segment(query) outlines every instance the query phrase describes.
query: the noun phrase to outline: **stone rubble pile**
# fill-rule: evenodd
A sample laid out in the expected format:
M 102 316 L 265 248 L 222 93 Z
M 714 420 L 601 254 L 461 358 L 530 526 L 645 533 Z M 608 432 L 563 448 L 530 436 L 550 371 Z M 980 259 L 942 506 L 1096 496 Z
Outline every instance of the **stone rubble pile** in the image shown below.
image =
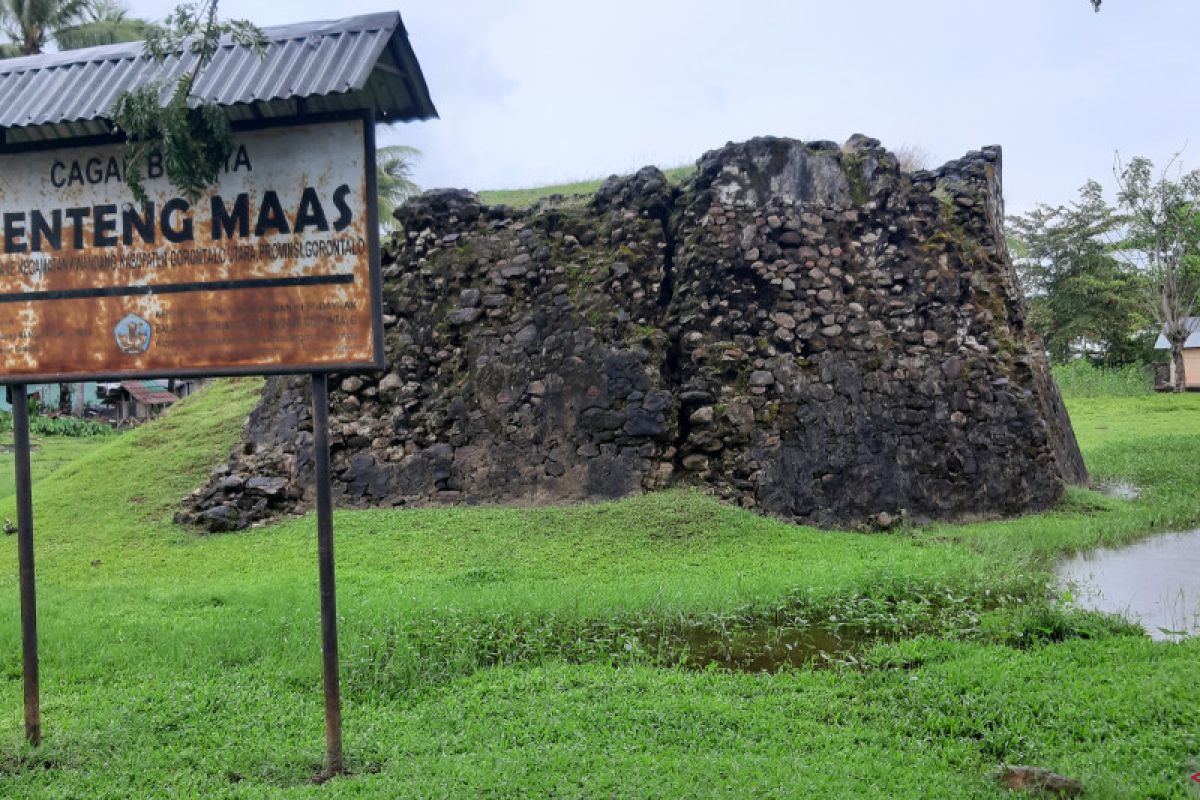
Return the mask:
M 386 372 L 342 377 L 332 383 L 331 431 L 336 500 L 342 506 L 397 506 L 460 503 L 557 503 L 609 498 L 678 485 L 697 485 L 741 506 L 813 524 L 889 527 L 897 522 L 1023 513 L 1055 504 L 1067 484 L 1086 482 L 1086 471 L 1039 341 L 1026 329 L 1024 305 L 1003 237 L 999 148 L 987 148 L 933 171 L 902 173 L 896 158 L 874 140 L 857 135 L 844 145 L 763 137 L 706 153 L 690 181 L 675 189 L 655 167 L 608 180 L 586 205 L 549 201 L 523 212 L 485 204 L 467 191 L 439 190 L 417 197 L 396 212 L 401 231 L 384 247 Z M 272 378 L 247 424 L 244 443 L 189 500 L 179 519 L 226 531 L 312 505 L 312 438 L 307 379 Z

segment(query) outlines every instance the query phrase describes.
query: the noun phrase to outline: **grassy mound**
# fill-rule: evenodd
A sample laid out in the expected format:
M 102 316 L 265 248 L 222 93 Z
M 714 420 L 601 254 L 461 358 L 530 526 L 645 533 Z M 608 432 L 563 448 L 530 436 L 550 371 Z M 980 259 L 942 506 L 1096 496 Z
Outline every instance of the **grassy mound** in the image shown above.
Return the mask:
M 600 187 L 606 179 L 598 178 L 589 180 L 521 189 L 487 190 L 478 193 L 482 201 L 490 205 L 504 205 L 519 209 L 527 208 L 539 201 L 557 195 L 563 197 L 563 202 L 573 205 L 582 205 L 589 201 L 591 197 Z M 695 172 L 695 166 L 684 166 L 662 170 L 671 184 L 677 185 L 683 182 Z
M 1001 761 L 1037 763 L 1081 778 L 1096 796 L 1187 796 L 1187 775 L 1200 768 L 1200 712 L 1193 698 L 1198 643 L 1156 644 L 1115 623 L 1055 607 L 1046 589 L 1052 555 L 1200 521 L 1200 396 L 1087 399 L 1070 404 L 1089 465 L 1098 478 L 1126 478 L 1145 489 L 1139 501 L 1116 501 L 1079 489 L 1058 511 L 1013 520 L 872 534 L 816 531 L 726 507 L 697 492 L 674 492 L 571 508 L 475 508 L 339 512 L 336 521 L 347 747 L 354 775 L 321 787 L 308 785 L 323 753 L 314 525 L 311 516 L 240 534 L 204 537 L 170 524 L 176 505 L 234 445 L 259 383 L 232 380 L 181 402 L 165 418 L 96 446 L 34 485 L 46 743 L 34 754 L 23 746 L 15 545 L 0 550 L 0 797 L 546 796 L 1001 796 L 987 775 Z M 799 668 L 768 675 L 689 669 L 689 631 L 715 632 L 733 647 L 748 629 L 801 630 L 813 625 L 866 637 L 830 669 Z M 0 516 L 14 516 L 10 498 L 0 501 Z

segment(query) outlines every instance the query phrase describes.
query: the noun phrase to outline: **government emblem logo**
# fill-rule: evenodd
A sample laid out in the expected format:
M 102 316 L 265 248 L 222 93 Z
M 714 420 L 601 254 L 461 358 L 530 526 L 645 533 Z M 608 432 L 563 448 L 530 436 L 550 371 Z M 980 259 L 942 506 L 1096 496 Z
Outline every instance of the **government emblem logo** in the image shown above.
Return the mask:
M 139 355 L 146 352 L 150 347 L 152 335 L 152 326 L 148 321 L 136 314 L 129 314 L 118 322 L 114 329 L 115 340 L 122 353 L 129 355 Z

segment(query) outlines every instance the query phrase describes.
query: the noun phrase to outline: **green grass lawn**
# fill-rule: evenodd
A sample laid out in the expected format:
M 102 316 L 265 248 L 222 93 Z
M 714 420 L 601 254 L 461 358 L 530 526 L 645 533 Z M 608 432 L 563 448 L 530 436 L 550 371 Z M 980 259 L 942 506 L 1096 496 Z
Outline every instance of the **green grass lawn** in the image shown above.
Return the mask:
M 604 177 L 596 179 L 521 189 L 487 190 L 478 193 L 481 199 L 489 205 L 504 205 L 519 209 L 528 208 L 539 200 L 555 195 L 562 195 L 567 204 L 582 204 L 591 198 L 604 182 Z M 671 184 L 679 184 L 695 173 L 695 167 L 690 165 L 662 170 Z
M 106 441 L 104 437 L 92 437 L 32 436 L 31 441 L 31 477 L 35 482 L 53 473 L 65 465 L 81 457 Z M 11 497 L 15 494 L 15 478 L 12 433 L 0 435 L 0 499 Z
M 728 508 L 697 492 L 673 492 L 573 508 L 346 511 L 336 515 L 346 740 L 352 776 L 312 785 L 323 751 L 314 525 L 311 516 L 239 534 L 201 536 L 170 523 L 177 504 L 233 446 L 259 383 L 231 380 L 183 401 L 161 420 L 99 444 L 35 482 L 45 742 L 35 753 L 22 743 L 20 647 L 14 539 L 0 553 L 0 797 L 760 797 L 1000 797 L 990 774 L 1001 762 L 1037 764 L 1083 779 L 1091 797 L 1190 797 L 1187 775 L 1200 769 L 1200 704 L 1196 701 L 1199 643 L 1157 644 L 1116 622 L 1058 607 L 1047 587 L 1054 554 L 1200 523 L 1200 396 L 1099 398 L 1070 403 L 1087 461 L 1097 477 L 1128 479 L 1145 489 L 1139 501 L 1116 501 L 1078 489 L 1054 512 L 1004 521 L 870 534 L 818 531 Z M 687 633 L 701 628 L 735 647 L 746 630 L 801 631 L 814 623 L 865 641 L 831 664 L 757 675 L 694 667 Z M 12 498 L 0 500 L 0 516 L 13 517 Z

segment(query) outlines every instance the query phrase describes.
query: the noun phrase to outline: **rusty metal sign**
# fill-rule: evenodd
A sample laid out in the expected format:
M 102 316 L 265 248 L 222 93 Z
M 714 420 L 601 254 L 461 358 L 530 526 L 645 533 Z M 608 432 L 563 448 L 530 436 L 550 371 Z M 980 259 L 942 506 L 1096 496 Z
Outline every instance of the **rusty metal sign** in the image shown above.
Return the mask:
M 106 144 L 0 155 L 0 381 L 29 382 L 145 376 L 250 374 L 379 368 L 383 364 L 375 203 L 373 127 L 360 117 L 238 132 L 218 183 L 194 203 L 179 195 L 166 179 L 161 159 L 150 158 L 145 181 L 150 204 L 137 204 L 125 183 L 119 145 Z

